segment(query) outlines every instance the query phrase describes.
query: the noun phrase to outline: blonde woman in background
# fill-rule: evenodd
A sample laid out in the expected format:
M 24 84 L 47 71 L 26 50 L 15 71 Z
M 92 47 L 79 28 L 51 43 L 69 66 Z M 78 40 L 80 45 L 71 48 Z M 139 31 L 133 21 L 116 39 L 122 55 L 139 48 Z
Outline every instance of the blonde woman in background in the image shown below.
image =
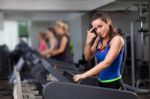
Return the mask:
M 55 50 L 51 51 L 48 53 L 50 57 L 55 59 L 58 60 L 66 62 L 72 62 L 72 57 L 70 45 L 70 38 L 68 34 L 68 25 L 65 23 L 61 21 L 57 21 L 54 26 L 55 31 L 57 36 L 57 40 L 58 42 Z

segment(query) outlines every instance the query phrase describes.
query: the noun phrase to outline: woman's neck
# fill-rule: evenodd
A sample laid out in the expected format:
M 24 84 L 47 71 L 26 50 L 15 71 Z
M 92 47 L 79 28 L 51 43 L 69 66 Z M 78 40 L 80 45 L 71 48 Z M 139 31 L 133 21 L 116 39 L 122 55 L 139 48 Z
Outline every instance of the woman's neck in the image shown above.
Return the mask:
M 103 37 L 103 42 L 106 42 L 104 43 L 108 42 L 109 38 L 108 36 L 104 38 Z

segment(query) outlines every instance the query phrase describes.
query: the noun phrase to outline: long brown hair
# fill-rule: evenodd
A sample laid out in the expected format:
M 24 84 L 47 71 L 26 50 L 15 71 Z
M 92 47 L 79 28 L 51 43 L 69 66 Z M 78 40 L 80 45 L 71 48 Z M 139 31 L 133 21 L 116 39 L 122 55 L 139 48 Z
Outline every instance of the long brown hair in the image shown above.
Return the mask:
M 48 27 L 48 31 L 51 32 L 55 37 L 56 35 L 56 33 L 53 27 Z
M 90 22 L 91 24 L 94 20 L 99 19 L 108 24 L 109 26 L 109 41 L 111 41 L 111 40 L 114 36 L 119 34 L 117 30 L 117 27 L 114 27 L 112 23 L 111 19 L 108 14 L 107 14 L 103 12 L 95 12 L 97 13 L 93 14 L 90 20 Z

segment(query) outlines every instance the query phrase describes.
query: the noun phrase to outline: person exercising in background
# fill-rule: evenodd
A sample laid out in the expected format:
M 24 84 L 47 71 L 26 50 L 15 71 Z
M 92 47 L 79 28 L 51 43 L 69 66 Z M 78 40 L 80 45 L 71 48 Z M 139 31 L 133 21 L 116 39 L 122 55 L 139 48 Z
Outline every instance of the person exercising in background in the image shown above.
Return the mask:
M 88 77 L 90 77 L 98 74 L 98 79 L 100 87 L 104 87 L 118 89 L 123 89 L 123 86 L 121 80 L 121 76 L 120 71 L 123 55 L 124 41 L 122 37 L 118 34 L 117 29 L 114 28 L 112 24 L 112 22 L 110 18 L 106 13 L 98 12 L 91 17 L 91 24 L 92 28 L 87 32 L 87 36 L 85 48 L 84 52 L 85 58 L 87 61 L 91 59 L 94 55 L 97 58 L 99 63 L 94 67 L 88 71 L 84 73 L 80 74 L 78 74 L 73 77 L 74 81 L 78 82 L 79 81 Z M 96 41 L 93 41 L 94 40 Z
M 47 48 L 48 46 L 47 50 L 46 50 L 41 53 L 43 55 L 41 56 L 49 57 L 49 53 L 54 50 L 55 50 L 55 49 L 57 45 L 57 41 L 56 34 L 55 30 L 51 27 L 48 27 L 47 33 L 46 33 L 47 35 L 46 39 L 47 37 Z
M 54 26 L 55 31 L 57 36 L 57 42 L 58 40 L 56 48 L 53 50 L 48 52 L 48 54 L 50 57 L 51 58 L 62 61 L 71 63 L 72 61 L 72 57 L 70 45 L 70 38 L 68 34 L 68 25 L 65 23 L 61 21 L 57 21 Z
M 38 32 L 40 33 L 37 33 L 37 38 L 39 42 L 38 47 L 38 51 L 41 53 L 47 49 L 46 38 L 46 34 L 42 32 Z

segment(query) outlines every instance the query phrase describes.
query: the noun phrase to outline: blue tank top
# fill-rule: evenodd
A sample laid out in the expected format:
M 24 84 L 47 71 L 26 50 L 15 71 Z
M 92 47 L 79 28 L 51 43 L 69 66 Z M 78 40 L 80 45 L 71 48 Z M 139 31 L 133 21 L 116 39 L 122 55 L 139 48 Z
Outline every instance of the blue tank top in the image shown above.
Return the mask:
M 98 80 L 101 82 L 105 82 L 103 83 L 107 82 L 105 83 L 109 82 L 112 82 L 117 80 L 121 78 L 121 76 L 120 72 L 121 66 L 123 55 L 123 48 L 122 48 L 119 53 L 115 60 L 113 61 L 111 65 L 106 68 L 98 74 Z M 109 44 L 107 44 L 105 48 L 101 51 L 97 50 L 95 54 L 95 55 L 98 60 L 98 62 L 102 62 L 105 58 L 110 48 Z

